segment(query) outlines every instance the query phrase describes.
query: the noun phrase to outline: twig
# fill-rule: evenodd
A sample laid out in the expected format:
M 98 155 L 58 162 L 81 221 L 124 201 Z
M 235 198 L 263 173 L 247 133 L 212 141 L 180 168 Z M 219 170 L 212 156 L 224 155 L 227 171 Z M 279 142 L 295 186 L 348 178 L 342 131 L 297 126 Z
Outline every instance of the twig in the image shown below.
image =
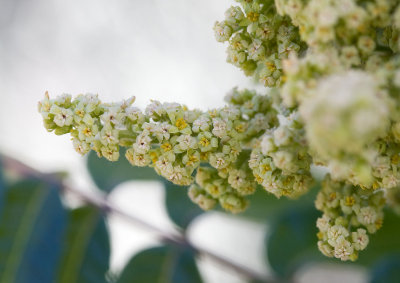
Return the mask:
M 235 263 L 224 257 L 216 254 L 203 248 L 197 246 L 189 241 L 185 236 L 185 235 L 177 231 L 174 233 L 166 231 L 116 207 L 112 204 L 103 196 L 88 193 L 71 187 L 63 183 L 61 179 L 54 174 L 49 174 L 43 173 L 13 158 L 0 154 L 1 164 L 7 169 L 24 177 L 33 177 L 41 179 L 48 183 L 53 184 L 57 187 L 72 193 L 88 203 L 89 203 L 101 209 L 107 213 L 112 213 L 126 219 L 132 223 L 156 234 L 160 237 L 162 241 L 174 243 L 181 246 L 183 245 L 192 249 L 198 254 L 209 258 L 222 265 L 230 268 L 250 279 L 257 280 L 264 282 L 280 282 L 280 280 L 266 276 L 243 265 Z

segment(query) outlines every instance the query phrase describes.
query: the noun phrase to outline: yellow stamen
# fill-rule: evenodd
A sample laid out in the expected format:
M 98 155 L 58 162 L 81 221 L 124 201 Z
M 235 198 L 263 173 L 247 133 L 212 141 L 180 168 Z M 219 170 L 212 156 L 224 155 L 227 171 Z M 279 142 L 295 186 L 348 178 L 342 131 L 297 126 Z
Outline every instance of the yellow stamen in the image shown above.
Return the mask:
M 262 174 L 265 174 L 266 172 L 271 171 L 271 167 L 267 164 L 264 164 L 262 167 Z
M 245 131 L 245 126 L 242 122 L 241 124 L 237 125 L 235 128 L 237 132 L 242 133 Z
M 200 160 L 205 161 L 207 161 L 209 156 L 209 152 L 201 152 L 200 155 Z
M 194 164 L 198 162 L 199 160 L 197 156 L 195 155 L 191 155 L 190 157 L 189 155 L 189 160 L 186 165 L 187 165 L 189 166 Z
M 86 128 L 81 132 L 86 136 L 91 136 L 92 134 L 92 130 L 90 128 Z
M 149 154 L 151 159 L 153 163 L 157 162 L 158 158 L 158 157 L 157 153 L 153 151 L 154 152 L 150 152 Z
M 209 114 L 211 118 L 215 118 L 217 115 L 217 111 L 215 110 L 209 110 L 208 113 Z
M 205 147 L 209 146 L 210 142 L 207 138 L 203 137 L 202 137 L 198 143 L 200 145 L 204 147 Z
M 397 165 L 399 163 L 400 159 L 399 155 L 395 154 L 397 155 L 393 155 L 391 158 L 391 163 Z
M 272 63 L 270 62 L 266 62 L 265 64 L 268 69 L 272 72 L 276 70 L 276 66 Z
M 346 207 L 347 206 L 353 206 L 355 203 L 355 198 L 352 196 L 347 196 L 345 200 Z
M 179 130 L 182 130 L 186 128 L 187 126 L 187 124 L 183 118 L 180 118 L 176 120 L 175 125 Z
M 250 21 L 255 22 L 258 20 L 259 16 L 259 14 L 255 12 L 249 12 L 247 15 L 247 17 Z
M 170 151 L 172 149 L 172 145 L 169 143 L 167 142 L 165 143 L 160 146 L 163 151 L 166 152 Z

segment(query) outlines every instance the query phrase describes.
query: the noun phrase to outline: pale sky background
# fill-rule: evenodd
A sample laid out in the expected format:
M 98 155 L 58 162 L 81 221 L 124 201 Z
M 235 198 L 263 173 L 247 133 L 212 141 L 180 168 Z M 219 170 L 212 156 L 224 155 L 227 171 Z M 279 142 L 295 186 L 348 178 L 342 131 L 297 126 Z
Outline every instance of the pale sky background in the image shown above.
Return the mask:
M 212 28 L 215 21 L 223 18 L 224 12 L 235 1 L 225 0 L 149 0 L 145 1 L 127 0 L 0 0 L 0 151 L 15 157 L 43 171 L 63 170 L 69 172 L 71 185 L 90 191 L 94 186 L 86 172 L 84 159 L 74 151 L 68 136 L 57 136 L 47 133 L 42 124 L 41 116 L 37 112 L 37 102 L 41 100 L 46 90 L 53 96 L 68 93 L 75 95 L 88 92 L 98 93 L 102 101 L 116 101 L 135 95 L 137 106 L 144 108 L 151 99 L 183 103 L 189 106 L 204 109 L 223 105 L 223 95 L 235 86 L 244 87 L 253 85 L 238 69 L 225 62 L 225 46 L 215 41 Z M 262 242 L 266 227 L 213 213 L 196 221 L 190 230 L 191 239 L 243 264 L 249 264 L 256 270 L 267 274 L 262 261 Z M 154 183 L 128 183 L 117 188 L 109 198 L 120 207 L 167 229 L 172 229 L 165 212 L 162 187 Z M 113 252 L 111 262 L 113 270 L 120 270 L 133 253 L 156 242 L 151 234 L 136 228 L 116 217 L 110 217 L 110 229 Z M 206 282 L 245 282 L 241 278 L 208 262 L 203 262 L 200 267 L 206 274 Z M 310 282 L 309 273 L 305 272 L 303 282 Z M 353 282 L 362 279 L 358 273 Z

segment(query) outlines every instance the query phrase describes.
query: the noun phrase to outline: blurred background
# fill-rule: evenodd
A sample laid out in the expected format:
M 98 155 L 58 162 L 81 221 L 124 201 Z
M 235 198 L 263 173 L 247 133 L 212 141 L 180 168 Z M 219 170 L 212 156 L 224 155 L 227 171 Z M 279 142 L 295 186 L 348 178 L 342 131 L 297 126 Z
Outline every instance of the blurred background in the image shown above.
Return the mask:
M 74 151 L 68 136 L 57 136 L 47 133 L 42 124 L 41 116 L 37 112 L 37 102 L 43 98 L 45 91 L 49 91 L 51 98 L 61 94 L 98 93 L 103 102 L 119 101 L 132 95 L 136 96 L 136 106 L 144 108 L 151 99 L 182 103 L 192 108 L 204 109 L 223 105 L 223 95 L 233 87 L 256 87 L 239 70 L 225 62 L 225 47 L 215 41 L 212 28 L 215 21 L 222 19 L 225 10 L 235 3 L 230 0 L 168 0 L 149 0 L 145 1 L 127 0 L 108 1 L 104 0 L 35 0 L 0 0 L 0 152 L 14 157 L 44 172 L 64 171 L 68 173 L 67 183 L 72 187 L 90 192 L 97 189 L 86 168 L 86 160 Z M 234 261 L 248 266 L 262 274 L 270 274 L 264 255 L 264 236 L 268 230 L 268 225 L 255 221 L 250 221 L 217 212 L 210 212 L 199 217 L 188 227 L 188 234 L 193 241 Z M 164 205 L 165 192 L 160 182 L 125 182 L 114 189 L 109 196 L 109 200 L 118 207 L 163 228 L 172 230 L 174 225 L 168 217 Z M 151 233 L 138 228 L 115 216 L 110 216 L 108 220 L 111 244 L 111 270 L 116 273 L 120 272 L 133 254 L 158 242 Z M 353 282 L 365 282 L 365 269 L 345 266 L 321 266 L 303 269 L 298 276 L 299 282 L 318 282 L 322 275 L 328 283 L 343 279 Z M 199 266 L 205 282 L 247 282 L 244 278 L 227 269 L 206 260 L 201 260 Z M 70 201 L 70 205 L 76 205 L 75 201 Z

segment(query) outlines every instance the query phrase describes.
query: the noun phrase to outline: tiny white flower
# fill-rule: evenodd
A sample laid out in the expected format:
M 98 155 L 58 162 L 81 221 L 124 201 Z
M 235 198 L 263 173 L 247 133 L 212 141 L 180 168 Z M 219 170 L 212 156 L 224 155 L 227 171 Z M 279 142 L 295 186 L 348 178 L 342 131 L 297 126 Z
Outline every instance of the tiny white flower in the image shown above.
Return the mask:
M 173 170 L 168 177 L 169 180 L 174 183 L 179 183 L 182 179 L 185 174 L 186 176 L 186 172 L 184 168 L 180 167 L 174 167 Z
M 226 156 L 222 153 L 215 153 L 217 154 L 212 154 L 210 157 L 210 165 L 217 169 L 221 169 L 225 168 L 228 164 L 227 159 L 226 161 Z
M 254 130 L 258 132 L 265 129 L 269 128 L 269 124 L 267 119 L 265 115 L 261 113 L 257 113 L 252 119 L 251 121 L 251 125 Z
M 104 157 L 110 161 L 117 161 L 119 158 L 119 150 L 118 146 L 114 145 L 109 145 L 101 148 L 101 153 Z
M 73 139 L 73 144 L 74 148 L 79 154 L 84 155 L 88 152 L 90 151 L 90 145 L 87 143 L 83 141 L 81 141 L 77 139 Z
M 216 41 L 223 42 L 228 40 L 232 34 L 232 30 L 230 26 L 229 26 L 224 22 L 216 22 L 213 29 L 214 29 Z
M 92 126 L 94 123 L 95 119 L 89 114 L 85 114 L 82 120 L 86 125 Z
M 110 124 L 106 124 L 103 128 L 100 133 L 100 140 L 105 146 L 113 144 L 117 144 L 119 141 L 118 137 L 119 133 L 119 131 L 113 128 Z
M 157 160 L 155 164 L 156 168 L 157 168 L 161 171 L 164 176 L 168 175 L 172 173 L 173 169 L 172 163 L 164 156 L 162 156 Z
M 362 207 L 359 212 L 357 216 L 357 219 L 361 224 L 366 225 L 372 224 L 376 222 L 378 216 L 375 209 L 373 207 L 369 206 L 365 207 Z
M 212 120 L 213 124 L 213 128 L 212 133 L 216 136 L 220 138 L 221 138 L 227 134 L 227 123 L 221 119 L 219 118 L 213 118 Z
M 328 257 L 333 257 L 333 249 L 329 244 L 325 243 L 322 241 L 318 241 L 317 246 L 318 244 L 318 247 L 322 254 L 323 254 Z
M 201 116 L 193 122 L 192 131 L 198 133 L 196 132 L 203 131 L 208 131 L 210 127 L 210 120 L 209 118 L 204 116 Z
M 238 119 L 240 115 L 240 110 L 233 106 L 225 106 L 227 107 L 223 107 L 220 111 L 220 116 L 224 119 L 234 120 Z
M 283 146 L 288 145 L 289 141 L 290 143 L 291 134 L 288 128 L 284 126 L 280 126 L 275 130 L 273 134 L 274 136 L 274 142 L 276 146 Z
M 176 141 L 179 143 L 178 145 L 181 150 L 185 151 L 189 149 L 193 149 L 197 148 L 197 142 L 196 138 L 195 138 L 190 135 L 182 135 L 178 137 Z
M 145 111 L 146 115 L 151 116 L 149 117 L 160 116 L 165 113 L 165 110 L 160 102 L 155 100 L 151 100 L 151 103 L 146 107 Z
M 356 230 L 358 231 L 356 232 L 352 232 L 352 239 L 354 246 L 355 249 L 358 250 L 364 250 L 367 246 L 369 242 L 369 239 L 365 229 L 360 228 Z
M 265 53 L 265 49 L 263 45 L 261 40 L 255 39 L 250 45 L 248 49 L 249 55 L 250 58 L 257 61 L 258 60 L 259 60 L 263 57 Z
M 346 240 L 342 237 L 339 241 L 335 247 L 334 252 L 334 254 L 336 258 L 340 258 L 343 261 L 350 259 L 350 255 L 353 254 L 354 250 L 350 242 Z
M 232 6 L 225 12 L 225 18 L 228 23 L 234 24 L 237 22 L 241 21 L 244 17 L 244 15 L 240 7 L 236 7 Z
M 140 123 L 144 120 L 144 116 L 140 109 L 136 107 L 129 107 L 125 109 L 125 112 L 127 116 L 131 121 L 136 122 L 136 121 Z
M 174 114 L 178 113 L 182 110 L 182 106 L 178 103 L 172 102 L 174 103 L 169 103 L 165 102 L 164 104 L 163 102 L 163 107 L 168 114 Z
M 344 227 L 340 225 L 335 225 L 331 227 L 330 227 L 327 232 L 328 240 L 329 244 L 333 246 L 336 246 L 341 237 L 344 238 L 348 237 L 349 235 L 349 234 L 348 230 Z
M 147 153 L 150 150 L 151 146 L 151 137 L 146 133 L 142 132 L 137 138 L 135 143 L 133 145 L 134 150 L 138 153 L 143 154 Z
M 167 122 L 163 122 L 163 123 L 157 125 L 154 130 L 154 133 L 159 141 L 160 142 L 162 142 L 164 140 L 169 140 L 170 138 L 170 133 L 169 131 L 172 126 L 168 123 Z
M 54 99 L 54 103 L 61 106 L 65 104 L 69 104 L 71 101 L 72 96 L 69 94 L 63 94 L 59 96 L 58 96 Z
M 123 125 L 125 117 L 125 114 L 121 112 L 121 108 L 117 107 L 110 107 L 107 112 L 104 113 L 100 118 L 103 123 L 106 124 L 110 123 L 116 126 L 120 127 Z
M 216 203 L 216 201 L 212 198 L 203 194 L 199 194 L 196 198 L 193 199 L 193 202 L 197 204 L 200 208 L 207 211 L 215 207 Z
M 137 154 L 136 151 L 133 155 L 133 164 L 137 166 L 147 166 L 151 161 L 150 156 L 147 154 Z
M 273 154 L 273 160 L 276 166 L 277 167 L 281 169 L 284 173 L 295 173 L 299 168 L 299 167 L 295 161 L 293 154 L 291 152 L 283 150 L 280 150 Z
M 325 232 L 331 227 L 330 222 L 330 217 L 324 214 L 323 216 L 317 219 L 317 223 L 316 225 L 318 229 L 322 232 Z
M 57 126 L 62 127 L 71 125 L 73 121 L 73 112 L 69 109 L 61 108 L 54 105 L 53 105 L 50 110 L 50 113 L 55 114 L 54 118 L 54 122 Z

